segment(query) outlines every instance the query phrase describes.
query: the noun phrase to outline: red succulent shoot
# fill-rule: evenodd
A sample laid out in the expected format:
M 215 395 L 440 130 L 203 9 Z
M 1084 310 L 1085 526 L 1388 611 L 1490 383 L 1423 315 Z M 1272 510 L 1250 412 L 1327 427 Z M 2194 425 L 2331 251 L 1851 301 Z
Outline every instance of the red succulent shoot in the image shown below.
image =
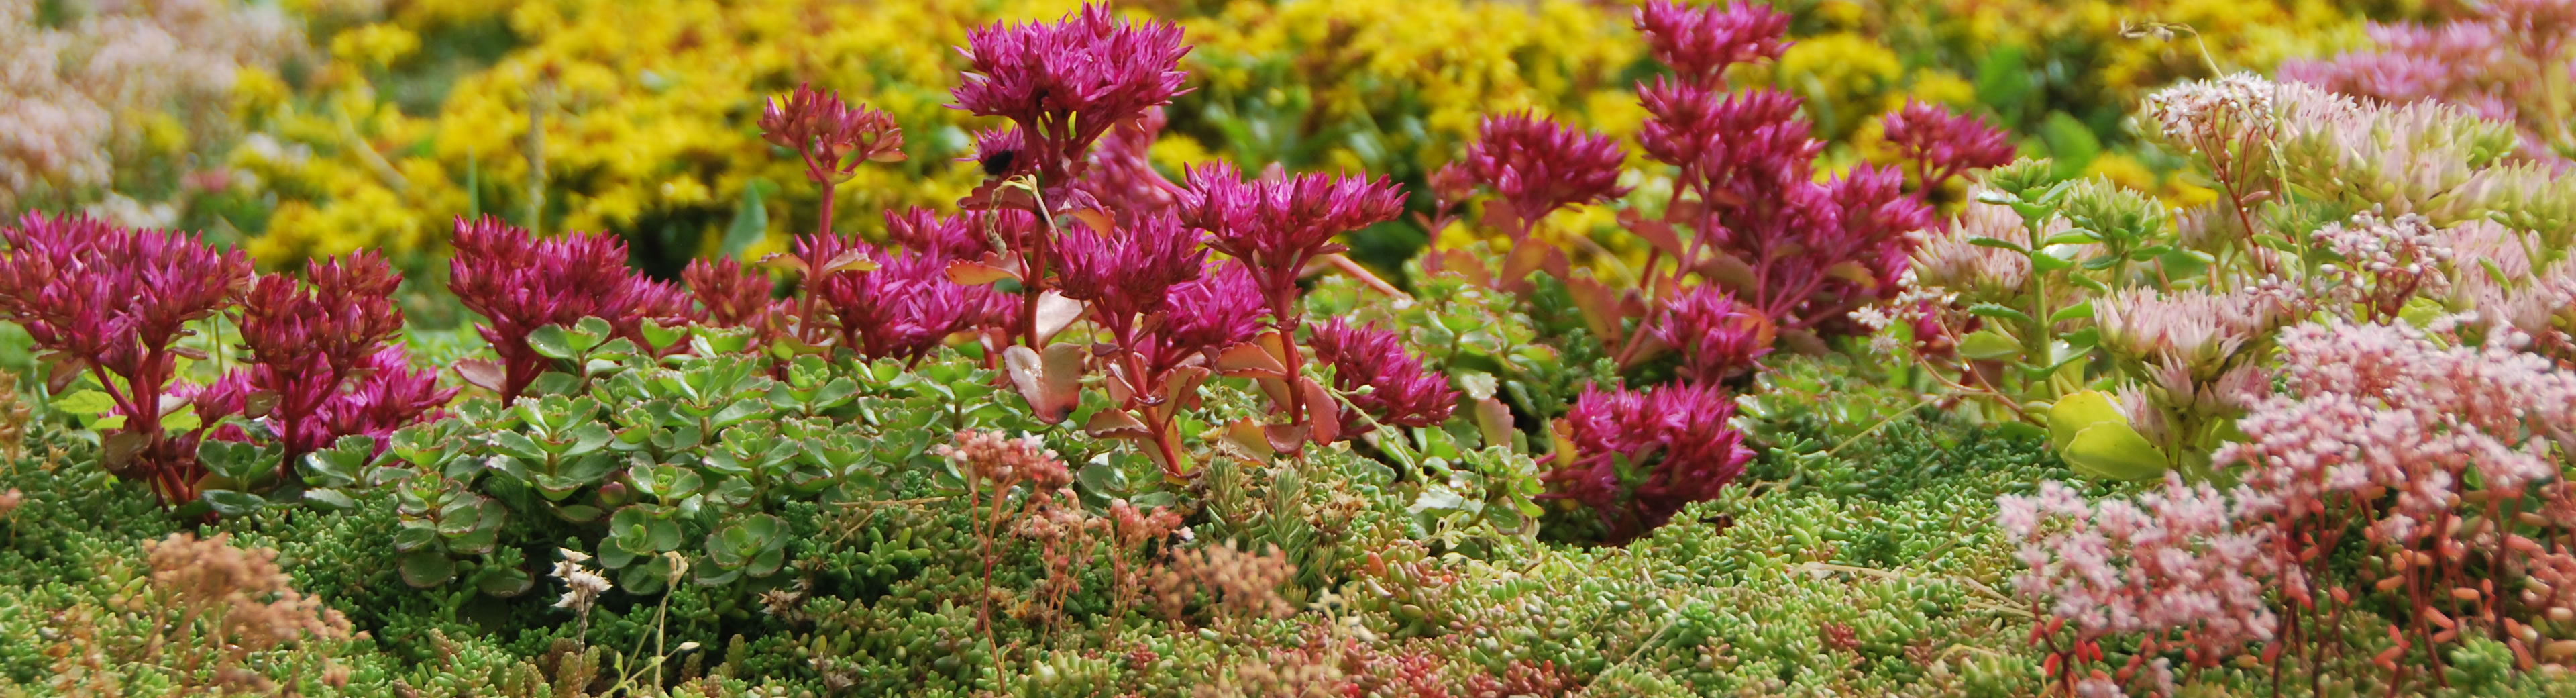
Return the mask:
M 1335 368 L 1334 389 L 1346 394 L 1350 404 L 1379 424 L 1407 427 L 1434 427 L 1449 418 L 1459 398 L 1443 374 L 1426 370 L 1417 358 L 1405 352 L 1394 333 L 1371 326 L 1353 326 L 1336 317 L 1315 329 L 1309 340 L 1317 359 Z M 1341 421 L 1346 435 L 1362 434 L 1372 429 L 1363 422 L 1346 415 Z
M 1521 227 L 1514 236 L 1523 237 L 1536 222 L 1559 208 L 1616 199 L 1629 190 L 1617 184 L 1626 155 L 1616 140 L 1602 133 L 1578 129 L 1524 112 L 1486 117 L 1479 126 L 1479 141 L 1469 146 L 1462 162 L 1466 174 L 1493 188 L 1508 202 Z
M 1654 57 L 1688 82 L 1713 87 L 1721 83 L 1725 69 L 1734 64 L 1779 58 L 1792 43 L 1784 40 L 1791 17 L 1769 7 L 1740 2 L 1695 6 L 1668 0 L 1653 0 L 1637 7 L 1634 14 L 1634 26 L 1645 36 Z

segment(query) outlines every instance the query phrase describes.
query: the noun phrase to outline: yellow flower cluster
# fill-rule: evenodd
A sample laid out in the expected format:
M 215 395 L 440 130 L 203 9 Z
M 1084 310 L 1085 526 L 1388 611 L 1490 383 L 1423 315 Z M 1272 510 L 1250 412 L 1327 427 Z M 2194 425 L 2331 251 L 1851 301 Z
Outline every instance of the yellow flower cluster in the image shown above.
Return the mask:
M 1633 131 L 1640 114 L 1619 75 L 1645 54 L 1625 12 L 1570 0 L 1509 3 L 1448 0 L 1385 2 L 1378 0 L 1310 0 L 1278 3 L 1236 0 L 1212 16 L 1183 21 L 1196 48 L 1190 60 L 1202 93 L 1192 100 L 1236 118 L 1257 121 L 1246 129 L 1286 131 L 1242 138 L 1233 150 L 1256 159 L 1277 159 L 1296 166 L 1423 173 L 1455 157 L 1488 113 L 1527 109 L 1611 131 Z M 1303 139 L 1323 139 L 1312 148 L 1292 145 Z M 1274 120 L 1253 112 L 1266 108 L 1279 112 Z

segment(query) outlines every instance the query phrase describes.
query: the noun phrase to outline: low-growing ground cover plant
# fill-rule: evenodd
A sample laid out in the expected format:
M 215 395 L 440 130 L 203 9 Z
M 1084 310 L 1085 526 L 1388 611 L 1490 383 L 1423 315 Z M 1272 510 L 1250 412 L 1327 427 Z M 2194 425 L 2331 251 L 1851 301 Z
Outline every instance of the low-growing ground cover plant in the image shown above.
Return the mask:
M 963 26 L 948 104 L 992 128 L 963 135 L 953 208 L 890 207 L 865 188 L 886 170 L 921 172 L 886 95 L 808 83 L 771 98 L 738 140 L 803 178 L 791 242 L 675 265 L 643 260 L 625 237 L 477 215 L 449 220 L 444 274 L 362 250 L 265 271 L 219 240 L 59 213 L 0 225 L 0 319 L 24 331 L 30 368 L 0 416 L 0 694 L 1427 696 L 2508 694 L 2568 692 L 2576 651 L 2567 467 L 2576 429 L 2565 181 L 2544 129 L 2435 101 L 2387 102 L 2241 72 L 2163 88 L 2136 105 L 2138 130 L 2215 195 L 2184 206 L 2020 151 L 1993 117 L 1907 102 L 1871 123 L 1885 157 L 1857 162 L 1830 153 L 1817 104 L 1749 78 L 1789 60 L 1797 14 L 1771 5 L 1652 2 L 1629 10 L 1641 47 L 1633 124 L 1582 123 L 1537 109 L 1490 112 L 1420 190 L 1383 175 L 1214 160 L 1158 169 L 1148 149 L 1200 83 L 1183 25 L 1091 4 L 1049 20 Z M 1469 234 L 1381 274 L 1353 261 L 1353 232 L 1402 219 Z M 2471 85 L 2532 79 L 2527 62 L 2565 63 L 2564 47 L 2525 41 Z M 453 298 L 471 332 L 410 322 L 419 295 Z M 2502 3 L 2473 21 L 2551 28 L 2542 9 Z

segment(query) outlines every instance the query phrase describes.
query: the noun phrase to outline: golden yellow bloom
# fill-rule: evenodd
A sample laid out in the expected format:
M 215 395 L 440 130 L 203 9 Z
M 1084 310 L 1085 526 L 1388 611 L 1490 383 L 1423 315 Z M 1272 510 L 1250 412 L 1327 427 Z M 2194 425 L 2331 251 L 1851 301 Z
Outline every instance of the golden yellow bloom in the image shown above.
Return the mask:
M 387 66 L 416 51 L 420 45 L 419 37 L 409 30 L 396 25 L 379 23 L 368 25 L 336 34 L 329 40 L 333 58 L 344 62 L 367 66 Z

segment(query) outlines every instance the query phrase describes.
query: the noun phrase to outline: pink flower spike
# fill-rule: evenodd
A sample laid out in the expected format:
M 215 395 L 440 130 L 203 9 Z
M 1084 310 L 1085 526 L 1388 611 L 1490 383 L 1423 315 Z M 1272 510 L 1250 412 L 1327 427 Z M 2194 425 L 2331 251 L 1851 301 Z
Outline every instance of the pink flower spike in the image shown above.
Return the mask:
M 196 435 L 166 433 L 161 426 L 166 396 L 174 395 L 179 340 L 192 333 L 187 324 L 210 316 L 234 304 L 250 281 L 251 263 L 241 252 L 216 250 L 194 235 L 126 228 L 82 217 L 45 217 L 31 212 L 13 226 L 0 225 L 0 241 L 7 253 L 0 256 L 0 319 L 20 324 L 56 369 L 55 380 L 69 381 L 76 372 L 87 372 L 112 399 L 114 413 L 128 418 L 128 425 L 108 436 L 132 446 L 121 455 L 103 459 L 110 472 L 147 481 L 165 507 L 194 500 L 203 467 L 194 460 Z
M 1167 294 L 1168 311 L 1158 327 L 1149 364 L 1156 373 L 1170 370 L 1193 356 L 1203 355 L 1249 341 L 1255 336 L 1270 311 L 1254 279 L 1240 262 L 1231 261 L 1219 264 L 1196 279 L 1173 285 Z
M 1097 312 L 1094 317 L 1108 327 L 1123 347 L 1134 345 L 1137 317 L 1164 311 L 1168 292 L 1174 285 L 1199 277 L 1204 267 L 1206 252 L 1194 235 L 1169 216 L 1153 216 L 1119 230 L 1095 231 L 1084 225 L 1064 232 L 1057 240 L 1057 250 L 1063 265 L 1057 282 L 1064 296 L 1091 303 Z
M 1616 199 L 1628 191 L 1617 185 L 1626 154 L 1615 139 L 1598 132 L 1577 129 L 1523 112 L 1486 117 L 1479 126 L 1479 141 L 1469 146 L 1462 162 L 1466 173 L 1500 193 L 1523 225 L 1514 235 L 1525 236 L 1529 227 L 1559 208 Z
M 1741 473 L 1754 454 L 1743 443 L 1742 435 L 1730 424 L 1736 408 L 1725 392 L 1713 386 L 1679 383 L 1638 391 L 1586 388 L 1567 418 L 1576 452 L 1558 456 L 1559 469 L 1544 476 L 1557 485 L 1547 498 L 1570 498 L 1588 505 L 1601 515 L 1614 540 L 1624 540 L 1665 523 L 1689 503 L 1712 499 Z M 1636 482 L 1622 480 L 1619 460 L 1647 474 Z
M 1688 82 L 1711 87 L 1719 86 L 1725 69 L 1733 64 L 1780 58 L 1791 43 L 1785 40 L 1790 17 L 1769 7 L 1737 2 L 1721 7 L 1717 5 L 1693 6 L 1667 0 L 1652 0 L 1636 8 L 1633 25 L 1644 35 L 1655 57 Z
M 768 330 L 780 309 L 771 297 L 775 283 L 767 274 L 732 259 L 712 261 L 694 260 L 683 270 L 682 279 L 711 325 L 726 327 L 747 327 Z
M 1015 123 L 1029 146 L 1018 153 L 1050 188 L 1068 183 L 1093 142 L 1108 130 L 1138 117 L 1148 108 L 1167 104 L 1183 90 L 1186 73 L 1178 69 L 1179 60 L 1190 51 L 1177 24 L 1159 21 L 1138 25 L 1114 18 L 1106 5 L 1093 4 L 1055 23 L 995 24 L 968 30 L 967 45 L 958 49 L 971 63 L 960 85 L 952 90 L 954 107 L 981 116 L 1004 116 Z
M 677 286 L 644 278 L 627 267 L 627 246 L 610 233 L 577 233 L 542 239 L 488 216 L 477 220 L 456 219 L 449 286 L 464 306 L 488 319 L 478 330 L 500 357 L 505 373 L 496 390 L 506 400 L 512 400 L 552 363 L 526 344 L 530 332 L 548 325 L 571 325 L 588 316 L 607 320 L 619 335 L 648 346 L 640 328 L 647 318 L 672 324 L 696 319 L 688 294 Z
M 1758 359 L 1772 351 L 1772 327 L 1768 319 L 1749 306 L 1737 303 L 1731 294 L 1710 286 L 1693 286 L 1668 301 L 1650 330 L 1657 339 L 1680 353 L 1684 379 L 1697 383 L 1714 385 L 1756 368 Z
M 1882 121 L 1884 138 L 1916 166 L 1920 186 L 1927 190 L 1939 188 L 1952 178 L 1971 170 L 1995 167 L 2010 163 L 2018 153 L 2006 132 L 1981 119 L 1959 115 L 1939 106 L 1910 101 L 1904 107 L 1885 116 Z
M 838 344 L 868 359 L 891 358 L 915 361 L 937 349 L 950 335 L 978 326 L 1007 326 L 1016 316 L 1014 298 L 985 285 L 967 286 L 950 281 L 946 273 L 950 261 L 925 252 L 890 253 L 841 235 L 799 237 L 794 253 L 814 268 L 854 252 L 876 261 L 878 268 L 870 271 L 839 271 L 807 279 L 807 292 L 817 303 L 819 317 L 802 320 L 835 333 Z
M 822 92 L 802 84 L 783 102 L 773 99 L 766 106 L 759 122 L 767 142 L 798 152 L 806 164 L 809 178 L 817 184 L 836 184 L 847 180 L 859 162 L 891 162 L 904 160 L 902 133 L 889 114 L 866 106 L 846 104 L 837 93 Z
M 1334 389 L 1347 394 L 1351 404 L 1381 424 L 1408 427 L 1430 427 L 1447 420 L 1459 397 L 1444 375 L 1425 370 L 1418 359 L 1406 353 L 1393 333 L 1373 327 L 1348 325 L 1338 317 L 1315 329 L 1309 340 L 1318 360 L 1335 367 Z M 1347 415 L 1341 421 L 1353 436 L 1370 431 L 1367 423 Z
M 1268 176 L 1248 181 L 1229 163 L 1220 162 L 1185 171 L 1185 189 L 1178 195 L 1182 222 L 1210 234 L 1209 247 L 1242 260 L 1269 297 L 1274 315 L 1287 318 L 1295 280 L 1313 258 L 1345 249 L 1331 240 L 1338 234 L 1395 219 L 1403 210 L 1405 193 L 1388 179 L 1312 174 Z

